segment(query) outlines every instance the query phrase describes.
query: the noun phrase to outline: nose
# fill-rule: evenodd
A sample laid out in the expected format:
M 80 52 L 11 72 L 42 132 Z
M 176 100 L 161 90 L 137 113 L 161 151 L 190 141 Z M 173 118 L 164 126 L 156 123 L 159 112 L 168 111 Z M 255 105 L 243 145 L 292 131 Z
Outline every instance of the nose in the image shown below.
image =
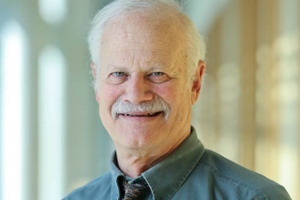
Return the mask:
M 151 89 L 147 80 L 141 73 L 133 73 L 127 81 L 125 88 L 125 93 L 123 96 L 123 100 L 126 101 L 130 102 L 133 104 L 138 104 L 144 102 L 151 101 L 154 97 L 154 96 L 151 91 Z

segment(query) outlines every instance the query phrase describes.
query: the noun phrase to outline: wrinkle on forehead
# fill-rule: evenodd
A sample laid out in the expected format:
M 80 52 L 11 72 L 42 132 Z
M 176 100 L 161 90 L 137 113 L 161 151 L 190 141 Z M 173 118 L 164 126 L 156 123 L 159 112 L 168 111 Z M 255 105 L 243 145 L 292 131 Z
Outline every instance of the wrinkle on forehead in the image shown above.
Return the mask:
M 110 22 L 104 29 L 101 45 L 100 54 L 104 59 L 108 56 L 113 56 L 119 60 L 117 61 L 128 61 L 129 58 L 133 60 L 130 62 L 132 66 L 127 66 L 132 68 L 137 65 L 141 67 L 146 66 L 150 64 L 154 65 L 156 64 L 151 62 L 154 60 L 147 60 L 147 58 L 155 58 L 156 63 L 161 63 L 165 66 L 171 65 L 175 68 L 171 71 L 182 71 L 184 67 L 174 67 L 186 63 L 186 49 L 184 39 L 184 34 L 179 30 L 181 26 L 177 25 L 171 17 L 168 19 L 156 18 L 146 13 L 134 12 L 136 13 L 129 13 Z M 134 60 L 137 58 L 146 58 L 141 60 Z M 105 63 L 108 64 L 115 64 L 113 63 Z
M 112 60 L 103 67 L 108 70 L 117 69 L 125 72 L 142 71 L 160 71 L 164 69 L 175 74 L 174 72 L 177 71 L 176 74 L 177 74 L 181 71 L 182 73 L 182 68 L 176 66 L 180 65 L 179 60 L 175 57 L 170 56 L 169 51 L 164 51 L 166 50 L 161 51 L 157 50 L 153 51 L 145 50 L 127 50 L 123 51 L 116 51 L 114 55 L 115 59 Z
M 111 21 L 104 29 L 103 35 L 101 43 L 105 44 L 108 39 L 114 35 L 118 36 L 116 39 L 124 41 L 129 41 L 135 43 L 141 42 L 136 37 L 142 37 L 147 38 L 155 44 L 159 44 L 163 43 L 168 44 L 172 44 L 177 47 L 184 46 L 184 30 L 180 30 L 182 26 L 181 25 L 176 18 L 171 16 L 163 18 L 158 16 L 151 15 L 151 13 L 134 12 L 122 15 L 122 16 Z

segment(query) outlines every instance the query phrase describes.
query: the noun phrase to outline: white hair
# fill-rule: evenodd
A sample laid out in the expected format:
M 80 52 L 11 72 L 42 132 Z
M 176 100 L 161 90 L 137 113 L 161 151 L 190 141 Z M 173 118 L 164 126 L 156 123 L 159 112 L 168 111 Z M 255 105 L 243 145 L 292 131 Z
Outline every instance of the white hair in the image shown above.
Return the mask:
M 195 74 L 200 60 L 203 61 L 205 60 L 206 48 L 205 42 L 203 37 L 198 31 L 194 24 L 184 12 L 182 7 L 176 1 L 172 0 L 115 0 L 106 6 L 97 13 L 93 20 L 91 24 L 91 28 L 88 37 L 88 43 L 92 61 L 96 67 L 96 75 L 94 84 L 94 88 L 97 89 L 99 84 L 98 83 L 100 68 L 100 50 L 101 40 L 104 28 L 113 20 L 131 12 L 135 12 L 139 11 L 146 12 L 153 14 L 153 18 L 157 18 L 158 20 L 167 18 L 168 19 L 172 18 L 180 22 L 173 25 L 181 26 L 182 30 L 185 35 L 185 39 L 187 62 L 189 81 L 190 82 L 194 81 Z
M 156 94 L 153 100 L 145 102 L 138 103 L 140 104 L 135 105 L 130 102 L 126 101 L 122 101 L 119 97 L 117 100 L 113 105 L 111 110 L 111 114 L 115 120 L 117 118 L 119 114 L 123 114 L 124 115 L 136 112 L 146 112 L 154 114 L 159 112 L 163 112 L 165 120 L 167 120 L 169 116 L 170 112 L 171 109 L 169 104 L 160 97 Z

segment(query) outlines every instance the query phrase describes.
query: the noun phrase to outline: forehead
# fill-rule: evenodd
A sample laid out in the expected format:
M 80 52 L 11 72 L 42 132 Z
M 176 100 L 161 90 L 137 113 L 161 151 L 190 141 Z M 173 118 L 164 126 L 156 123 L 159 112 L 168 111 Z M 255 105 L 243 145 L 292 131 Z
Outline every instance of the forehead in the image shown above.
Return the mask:
M 155 56 L 156 62 L 165 61 L 175 62 L 185 57 L 185 44 L 183 35 L 178 24 L 171 17 L 165 19 L 154 17 L 147 13 L 136 12 L 124 15 L 113 20 L 104 28 L 101 43 L 100 53 L 101 55 L 101 62 L 110 58 L 111 57 L 117 58 L 119 60 L 125 60 L 134 56 L 136 57 L 153 59 Z
M 135 13 L 131 13 L 125 14 L 113 20 L 104 28 L 101 42 L 101 46 L 105 46 L 105 49 L 114 47 L 115 44 L 116 46 L 123 45 L 148 45 L 145 47 L 154 47 L 156 46 L 160 48 L 172 49 L 176 48 L 177 49 L 184 46 L 184 42 L 182 31 L 179 31 L 179 26 L 172 17 L 166 18 L 156 17 L 149 13 L 133 12 Z

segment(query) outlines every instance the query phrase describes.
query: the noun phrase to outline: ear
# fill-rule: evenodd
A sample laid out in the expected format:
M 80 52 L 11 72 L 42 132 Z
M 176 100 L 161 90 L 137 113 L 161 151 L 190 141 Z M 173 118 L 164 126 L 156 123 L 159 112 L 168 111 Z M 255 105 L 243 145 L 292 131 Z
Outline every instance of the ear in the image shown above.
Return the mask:
M 97 78 L 97 76 L 96 65 L 92 62 L 90 65 L 94 79 L 95 81 Z M 95 88 L 94 90 L 96 99 L 99 104 L 100 98 L 100 96 L 97 90 Z
M 197 101 L 201 88 L 202 79 L 204 74 L 205 67 L 205 63 L 203 61 L 199 61 L 197 69 L 195 76 L 195 78 L 192 84 L 192 104 L 193 104 Z
M 96 79 L 96 65 L 92 62 L 90 65 L 94 79 Z

